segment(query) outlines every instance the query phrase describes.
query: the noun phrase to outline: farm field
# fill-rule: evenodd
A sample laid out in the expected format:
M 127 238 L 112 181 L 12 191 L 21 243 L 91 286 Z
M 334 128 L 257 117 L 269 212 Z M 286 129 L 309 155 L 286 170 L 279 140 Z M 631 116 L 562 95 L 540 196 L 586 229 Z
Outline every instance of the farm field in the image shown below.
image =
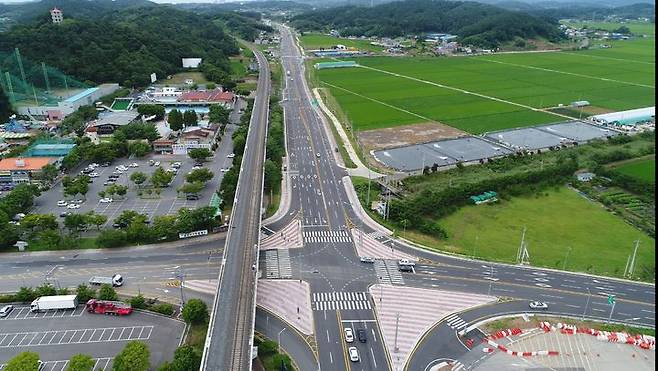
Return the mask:
M 534 125 L 565 120 L 564 117 L 534 110 L 538 108 L 548 108 L 578 100 L 588 100 L 593 106 L 615 111 L 655 105 L 655 81 L 653 40 L 641 39 L 613 45 L 610 49 L 590 50 L 582 52 L 515 53 L 470 57 L 430 58 L 373 57 L 356 59 L 364 68 L 325 69 L 314 72 L 324 86 L 330 90 L 357 131 L 383 128 L 432 121 L 437 121 L 474 134 L 497 130 Z
M 503 200 L 495 204 L 464 207 L 438 222 L 448 231 L 448 242 L 439 242 L 437 247 L 467 255 L 475 254 L 478 258 L 514 262 L 521 238 L 523 227 L 527 227 L 526 236 L 531 265 L 562 269 L 566 255 L 571 247 L 565 269 L 607 275 L 622 276 L 628 256 L 632 252 L 635 240 L 641 239 L 637 257 L 639 263 L 636 270 L 638 274 L 645 267 L 652 273 L 655 266 L 655 241 L 616 216 L 606 211 L 599 204 L 587 200 L 571 189 L 563 187 L 545 191 L 539 196 L 513 198 L 509 201 Z
M 617 172 L 645 181 L 649 183 L 655 183 L 655 157 L 650 159 L 644 159 L 639 161 L 635 161 L 627 162 L 615 168 Z
M 328 35 L 310 33 L 312 34 L 305 34 L 299 38 L 305 50 L 312 49 L 329 48 L 338 44 L 344 45 L 347 47 L 351 47 L 362 50 L 378 52 L 383 50 L 382 47 L 371 45 L 369 40 L 362 40 L 343 38 L 339 38 Z

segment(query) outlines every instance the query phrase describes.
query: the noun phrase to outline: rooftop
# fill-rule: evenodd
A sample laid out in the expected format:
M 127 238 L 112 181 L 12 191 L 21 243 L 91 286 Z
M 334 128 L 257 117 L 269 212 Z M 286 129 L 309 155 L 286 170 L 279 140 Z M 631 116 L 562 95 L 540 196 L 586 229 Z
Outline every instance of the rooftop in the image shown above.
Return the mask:
M 0 171 L 23 170 L 39 170 L 48 164 L 54 162 L 57 158 L 49 157 L 43 157 L 23 158 L 14 157 L 10 158 L 7 158 L 0 160 Z
M 90 126 L 100 126 L 107 125 L 124 126 L 130 123 L 136 119 L 139 115 L 139 113 L 135 111 L 122 111 L 118 112 L 107 112 L 101 115 L 96 121 L 91 123 Z
M 204 91 L 189 91 L 184 93 L 179 96 L 178 100 L 183 102 L 188 101 L 222 102 L 228 102 L 234 100 L 234 94 L 229 91 L 223 91 L 219 89 Z

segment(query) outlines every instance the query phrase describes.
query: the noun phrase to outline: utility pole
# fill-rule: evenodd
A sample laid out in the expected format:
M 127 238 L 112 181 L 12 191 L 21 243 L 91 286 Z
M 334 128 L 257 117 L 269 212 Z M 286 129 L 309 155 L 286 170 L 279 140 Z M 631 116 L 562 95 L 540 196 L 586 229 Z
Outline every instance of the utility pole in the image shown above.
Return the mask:
M 396 313 L 396 324 L 395 333 L 394 348 L 394 352 L 396 352 L 396 354 L 399 350 L 397 343 L 398 336 L 399 322 L 399 313 L 400 312 Z
M 635 261 L 636 255 L 639 245 L 640 242 L 639 239 L 635 241 L 635 245 L 632 257 L 630 262 L 629 271 L 629 277 L 632 277 L 634 272 L 635 266 Z
M 492 290 L 493 281 L 494 277 L 493 276 L 493 265 L 491 265 L 490 268 L 490 284 L 488 292 L 488 296 L 491 296 Z
M 615 297 L 615 295 L 612 295 L 612 294 L 608 296 L 608 303 L 612 305 L 608 320 L 608 323 L 610 323 L 614 310 L 616 302 Z
M 571 247 L 568 247 L 568 248 L 563 265 L 563 270 L 567 270 L 566 269 L 567 260 L 571 251 Z
M 584 320 L 590 302 L 591 296 L 591 292 L 588 286 L 587 288 L 588 294 L 586 303 L 585 308 L 583 312 L 582 319 Z

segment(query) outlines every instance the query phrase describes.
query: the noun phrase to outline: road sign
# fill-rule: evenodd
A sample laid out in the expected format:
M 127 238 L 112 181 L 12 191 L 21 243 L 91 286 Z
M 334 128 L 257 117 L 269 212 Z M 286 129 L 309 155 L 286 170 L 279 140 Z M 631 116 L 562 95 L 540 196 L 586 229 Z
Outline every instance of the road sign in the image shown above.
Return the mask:
M 615 295 L 608 295 L 608 297 L 607 301 L 609 305 L 614 305 L 615 303 Z

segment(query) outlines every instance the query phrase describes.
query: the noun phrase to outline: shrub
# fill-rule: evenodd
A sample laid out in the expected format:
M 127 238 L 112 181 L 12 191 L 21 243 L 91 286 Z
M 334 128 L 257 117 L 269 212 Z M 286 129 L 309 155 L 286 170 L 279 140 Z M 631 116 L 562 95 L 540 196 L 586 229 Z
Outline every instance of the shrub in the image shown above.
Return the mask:
M 115 358 L 113 364 L 112 371 L 147 371 L 150 367 L 150 352 L 147 345 L 139 341 L 130 341 L 120 353 Z
M 193 324 L 197 324 L 204 323 L 208 317 L 208 311 L 207 306 L 204 302 L 199 299 L 190 299 L 184 306 L 182 310 L 182 316 L 184 320 L 188 323 Z
M 96 362 L 91 356 L 84 354 L 78 354 L 73 356 L 70 360 L 66 369 L 66 371 L 90 371 L 94 369 Z
M 84 284 L 82 284 L 77 287 L 76 292 L 76 293 L 78 297 L 78 301 L 81 303 L 85 303 L 89 300 L 96 297 L 96 290 L 93 289 Z
M 140 294 L 131 298 L 129 301 L 129 303 L 133 308 L 138 309 L 146 309 L 147 307 L 146 301 L 143 295 Z
M 160 303 L 162 304 L 158 304 L 151 307 L 150 310 L 158 313 L 170 316 L 174 314 L 175 310 L 173 305 L 168 303 Z
M 98 299 L 103 300 L 109 300 L 113 301 L 118 300 L 118 296 L 116 292 L 112 286 L 108 284 L 103 284 L 99 290 L 98 297 Z

